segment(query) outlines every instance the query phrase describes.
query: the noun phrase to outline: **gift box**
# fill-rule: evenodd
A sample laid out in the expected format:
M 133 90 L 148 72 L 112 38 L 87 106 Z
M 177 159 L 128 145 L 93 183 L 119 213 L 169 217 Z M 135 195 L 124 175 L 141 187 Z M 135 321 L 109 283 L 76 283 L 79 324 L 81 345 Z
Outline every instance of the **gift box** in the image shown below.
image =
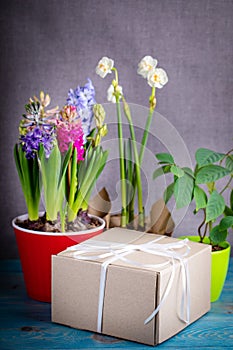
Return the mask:
M 113 228 L 95 237 L 75 246 L 69 248 L 57 255 L 52 257 L 52 321 L 58 323 L 83 330 L 87 330 L 150 345 L 156 345 L 171 337 L 202 316 L 210 309 L 211 246 L 207 245 L 160 235 L 150 234 L 119 228 Z

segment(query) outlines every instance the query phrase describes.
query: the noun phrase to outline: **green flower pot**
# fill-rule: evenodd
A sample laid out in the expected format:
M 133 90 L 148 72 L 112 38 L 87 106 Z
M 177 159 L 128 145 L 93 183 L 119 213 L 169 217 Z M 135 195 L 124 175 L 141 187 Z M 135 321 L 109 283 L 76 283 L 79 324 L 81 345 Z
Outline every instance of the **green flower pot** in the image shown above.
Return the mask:
M 211 275 L 211 302 L 214 302 L 218 300 L 221 294 L 225 281 L 227 274 L 229 262 L 230 254 L 231 247 L 229 243 L 226 241 L 219 245 L 224 248 L 226 249 L 224 249 L 219 251 L 215 251 L 211 253 L 212 258 Z M 183 236 L 178 238 L 187 238 L 191 241 L 197 242 L 201 242 L 199 236 Z M 202 244 L 209 244 L 209 239 L 207 236 Z

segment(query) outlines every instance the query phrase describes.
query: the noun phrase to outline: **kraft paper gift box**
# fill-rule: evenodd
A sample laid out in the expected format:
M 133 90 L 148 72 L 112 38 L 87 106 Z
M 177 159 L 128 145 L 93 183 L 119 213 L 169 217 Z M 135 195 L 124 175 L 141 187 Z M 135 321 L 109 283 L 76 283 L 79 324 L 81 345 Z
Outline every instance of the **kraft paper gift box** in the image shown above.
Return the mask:
M 75 246 L 71 247 L 52 258 L 52 321 L 58 323 L 83 330 L 87 330 L 150 345 L 159 344 L 177 333 L 209 311 L 210 307 L 211 246 L 199 243 L 119 228 L 113 228 L 95 237 Z

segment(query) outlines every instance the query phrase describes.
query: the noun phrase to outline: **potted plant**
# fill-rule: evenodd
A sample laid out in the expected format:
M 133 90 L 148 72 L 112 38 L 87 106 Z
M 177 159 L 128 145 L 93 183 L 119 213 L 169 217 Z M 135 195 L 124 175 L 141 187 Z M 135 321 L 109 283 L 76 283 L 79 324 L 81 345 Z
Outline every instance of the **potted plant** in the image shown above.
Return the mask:
M 101 105 L 96 104 L 95 97 L 95 91 L 92 83 L 89 79 L 86 85 L 82 87 L 78 86 L 75 90 L 70 89 L 66 103 L 61 110 L 57 107 L 47 111 L 47 107 L 50 103 L 50 96 L 41 91 L 39 99 L 34 95 L 25 106 L 26 113 L 22 116 L 19 126 L 19 139 L 14 148 L 14 156 L 16 165 L 28 212 L 27 214 L 17 217 L 13 221 L 27 292 L 31 298 L 47 302 L 51 301 L 51 255 L 102 232 L 105 225 L 104 219 L 88 215 L 88 203 L 94 186 L 106 163 L 108 152 L 103 150 L 100 139 L 107 134 L 107 127 L 104 123 L 105 113 Z M 92 129 L 92 118 L 97 123 Z M 43 201 L 44 212 L 39 212 Z
M 121 192 L 121 212 L 118 217 L 112 218 L 112 223 L 114 220 L 114 225 L 129 228 L 133 227 L 141 231 L 146 231 L 146 223 L 141 175 L 141 167 L 147 143 L 150 128 L 153 118 L 154 112 L 156 105 L 156 88 L 161 89 L 168 81 L 167 74 L 164 69 L 157 67 L 158 60 L 150 56 L 145 56 L 139 63 L 137 73 L 147 80 L 147 82 L 151 89 L 151 93 L 149 99 L 149 109 L 139 150 L 137 148 L 137 143 L 135 129 L 129 105 L 126 101 L 122 86 L 119 85 L 119 75 L 113 59 L 104 56 L 98 63 L 96 68 L 96 72 L 101 78 L 105 78 L 109 74 L 114 73 L 114 78 L 107 92 L 107 97 L 108 101 L 116 104 L 118 132 L 119 161 Z M 124 139 L 122 123 L 122 119 L 121 100 L 123 105 L 123 110 L 129 127 L 130 137 Z M 135 216 L 135 200 L 137 196 L 137 204 L 138 212 Z
M 202 211 L 203 217 L 197 231 L 198 235 L 194 236 L 189 236 L 189 239 L 202 243 L 211 244 L 212 248 L 212 265 L 211 288 L 211 301 L 216 301 L 220 296 L 225 280 L 227 273 L 231 248 L 227 240 L 228 233 L 233 228 L 233 192 L 232 187 L 230 187 L 233 175 L 233 149 L 225 153 L 216 152 L 212 150 L 204 148 L 198 148 L 195 154 L 196 163 L 194 169 L 179 166 L 170 153 L 161 153 L 155 154 L 160 167 L 156 169 L 153 175 L 154 179 L 163 174 L 171 173 L 173 176 L 173 180 L 166 189 L 164 193 L 164 199 L 166 203 L 174 196 L 177 209 L 187 206 L 194 200 L 196 207 L 194 211 L 195 215 Z

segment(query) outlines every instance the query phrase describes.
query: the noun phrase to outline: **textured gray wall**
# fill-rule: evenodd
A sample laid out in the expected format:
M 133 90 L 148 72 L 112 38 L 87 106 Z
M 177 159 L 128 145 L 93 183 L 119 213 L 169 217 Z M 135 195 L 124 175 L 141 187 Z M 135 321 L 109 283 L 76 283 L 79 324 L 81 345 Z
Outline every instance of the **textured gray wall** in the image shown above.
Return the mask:
M 96 88 L 98 102 L 106 102 L 106 89 L 111 81 L 101 80 L 95 73 L 96 62 L 104 55 L 114 58 L 120 72 L 121 82 L 129 102 L 147 106 L 149 90 L 144 81 L 136 74 L 137 64 L 146 53 L 158 58 L 160 65 L 168 71 L 169 83 L 158 95 L 157 111 L 169 120 L 179 132 L 187 146 L 193 159 L 194 150 L 198 147 L 207 147 L 222 151 L 229 150 L 232 141 L 233 43 L 233 0 L 227 0 L 109 0 L 2 0 L 0 14 L 1 36 L 1 142 L 0 151 L 1 179 L 0 183 L 1 203 L 1 226 L 0 233 L 1 257 L 14 258 L 18 256 L 15 239 L 11 225 L 12 218 L 26 211 L 13 159 L 13 146 L 17 139 L 19 118 L 24 111 L 23 106 L 30 96 L 37 93 L 42 89 L 50 94 L 55 105 L 62 105 L 69 88 L 84 84 L 87 77 L 91 78 Z M 197 225 L 192 214 L 188 214 L 177 229 L 176 235 L 194 233 Z M 103 178 L 111 180 L 111 167 L 109 167 Z

